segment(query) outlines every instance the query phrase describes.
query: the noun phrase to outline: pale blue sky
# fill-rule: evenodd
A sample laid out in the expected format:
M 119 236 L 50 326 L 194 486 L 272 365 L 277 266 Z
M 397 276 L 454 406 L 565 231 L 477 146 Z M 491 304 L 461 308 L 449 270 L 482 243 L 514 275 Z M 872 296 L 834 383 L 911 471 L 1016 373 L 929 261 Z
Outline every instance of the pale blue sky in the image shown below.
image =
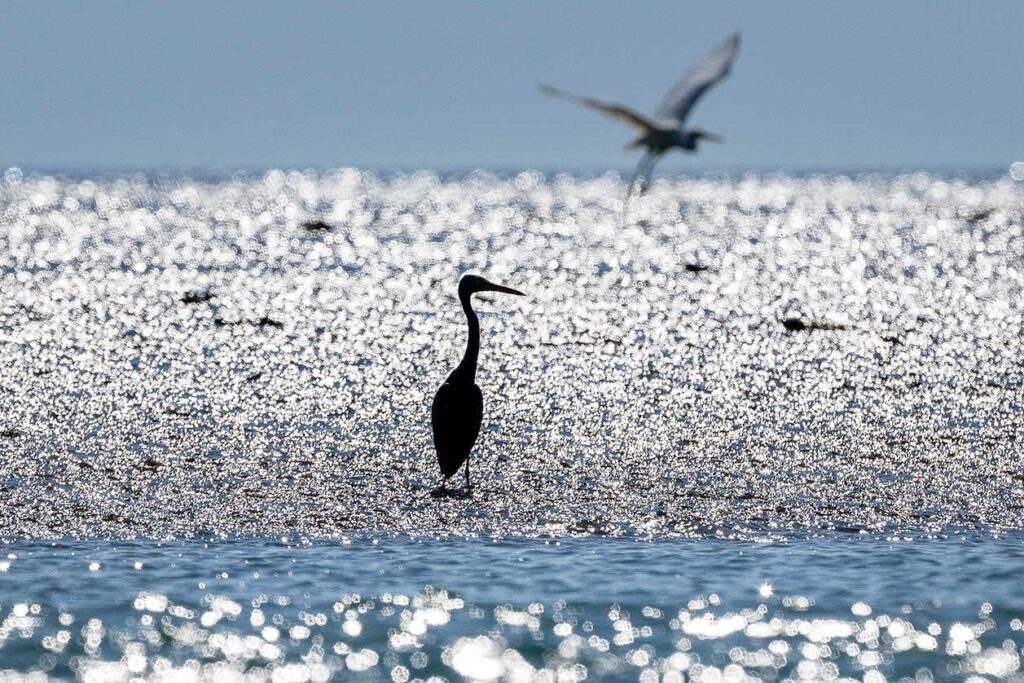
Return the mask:
M 26 2 L 6 0 L 0 4 L 0 166 L 56 169 L 224 169 L 353 165 L 372 168 L 603 170 L 632 168 L 638 154 L 621 151 L 633 131 L 599 114 L 539 95 L 535 88 L 539 81 L 651 110 L 688 64 L 735 29 L 743 31 L 743 46 L 731 78 L 701 101 L 690 121 L 726 136 L 725 145 L 708 145 L 695 157 L 673 154 L 660 170 L 1001 168 L 1024 155 L 1024 2 L 688 2 L 551 1 L 498 2 Z

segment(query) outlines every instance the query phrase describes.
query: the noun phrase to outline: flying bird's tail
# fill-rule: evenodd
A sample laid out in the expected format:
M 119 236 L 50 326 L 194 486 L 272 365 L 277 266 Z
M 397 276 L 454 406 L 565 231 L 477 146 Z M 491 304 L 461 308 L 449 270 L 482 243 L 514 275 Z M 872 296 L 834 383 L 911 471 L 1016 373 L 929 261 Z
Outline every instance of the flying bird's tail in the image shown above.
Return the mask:
M 538 84 L 538 90 L 543 94 L 571 101 L 579 101 L 579 97 L 573 94 L 550 85 L 546 84 Z

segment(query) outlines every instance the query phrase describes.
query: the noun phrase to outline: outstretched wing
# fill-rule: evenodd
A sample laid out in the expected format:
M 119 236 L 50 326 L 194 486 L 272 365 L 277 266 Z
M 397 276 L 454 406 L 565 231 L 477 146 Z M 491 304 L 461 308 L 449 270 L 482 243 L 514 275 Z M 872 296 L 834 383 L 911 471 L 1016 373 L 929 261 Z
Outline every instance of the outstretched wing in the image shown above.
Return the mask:
M 439 389 L 432 404 L 431 419 L 434 443 L 439 465 L 443 475 L 446 479 L 456 472 L 466 460 L 478 436 L 482 421 L 482 393 L 476 385 L 469 387 L 462 387 L 445 382 Z
M 665 96 L 655 115 L 658 121 L 673 121 L 680 125 L 685 121 L 689 113 L 700 98 L 707 90 L 724 79 L 729 73 L 740 44 L 740 34 L 736 33 L 706 54 L 701 60 L 692 66 Z
M 655 123 L 645 116 L 632 110 L 627 107 L 613 103 L 608 103 L 588 97 L 575 95 L 548 85 L 542 85 L 538 87 L 542 93 L 580 104 L 598 110 L 612 117 L 625 122 L 642 131 L 647 131 L 657 127 Z

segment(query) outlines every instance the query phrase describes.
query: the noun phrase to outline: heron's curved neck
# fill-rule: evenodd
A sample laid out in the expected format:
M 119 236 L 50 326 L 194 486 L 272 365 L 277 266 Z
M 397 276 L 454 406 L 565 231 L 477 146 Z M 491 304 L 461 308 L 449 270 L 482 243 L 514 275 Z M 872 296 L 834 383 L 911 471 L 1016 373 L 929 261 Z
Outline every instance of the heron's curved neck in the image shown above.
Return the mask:
M 467 347 L 462 361 L 457 370 L 466 377 L 470 383 L 474 383 L 480 344 L 480 330 L 478 317 L 472 308 L 470 300 L 471 294 L 460 295 L 460 300 L 467 318 L 468 328 L 468 334 Z

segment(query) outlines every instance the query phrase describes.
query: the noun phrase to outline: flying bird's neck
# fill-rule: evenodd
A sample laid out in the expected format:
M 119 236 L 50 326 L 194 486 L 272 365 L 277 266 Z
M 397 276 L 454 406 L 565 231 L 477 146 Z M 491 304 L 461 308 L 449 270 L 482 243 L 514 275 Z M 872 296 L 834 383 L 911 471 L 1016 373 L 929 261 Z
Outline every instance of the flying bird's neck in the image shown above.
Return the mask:
M 480 330 L 478 317 L 472 307 L 470 299 L 471 294 L 460 295 L 460 300 L 467 318 L 468 328 L 468 334 L 467 347 L 462 361 L 455 372 L 459 374 L 464 379 L 468 379 L 470 384 L 475 383 L 475 375 L 480 343 Z

